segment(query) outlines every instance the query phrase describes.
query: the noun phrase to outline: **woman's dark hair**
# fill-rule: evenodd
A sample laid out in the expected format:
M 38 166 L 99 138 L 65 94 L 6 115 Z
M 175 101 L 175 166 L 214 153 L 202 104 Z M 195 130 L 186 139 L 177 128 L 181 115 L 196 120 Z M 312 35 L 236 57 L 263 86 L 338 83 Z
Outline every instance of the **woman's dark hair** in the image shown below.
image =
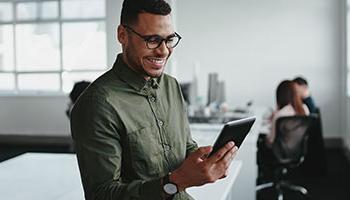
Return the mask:
M 149 13 L 161 15 L 166 15 L 170 14 L 171 10 L 170 6 L 166 1 L 162 0 L 124 0 L 121 12 L 121 22 L 120 20 L 121 25 L 132 25 L 136 23 L 137 22 L 138 14 L 143 13 Z
M 286 81 L 282 81 L 278 86 L 276 92 L 276 97 L 278 109 L 282 109 L 285 106 L 289 104 L 291 104 L 295 111 L 297 115 L 304 115 L 306 114 L 304 108 L 303 109 L 303 104 L 300 97 L 298 95 L 295 86 L 296 82 L 295 84 L 294 82 L 289 80 L 284 80 Z
M 80 81 L 75 83 L 69 95 L 70 101 L 70 102 L 67 107 L 66 111 L 66 115 L 70 118 L 71 110 L 81 94 L 85 91 L 85 89 L 89 86 L 91 82 L 87 81 Z
M 82 93 L 90 84 L 92 82 L 86 81 L 79 81 L 74 84 L 73 88 L 70 93 L 69 96 L 71 100 L 72 103 L 74 104 L 77 100 L 78 98 Z

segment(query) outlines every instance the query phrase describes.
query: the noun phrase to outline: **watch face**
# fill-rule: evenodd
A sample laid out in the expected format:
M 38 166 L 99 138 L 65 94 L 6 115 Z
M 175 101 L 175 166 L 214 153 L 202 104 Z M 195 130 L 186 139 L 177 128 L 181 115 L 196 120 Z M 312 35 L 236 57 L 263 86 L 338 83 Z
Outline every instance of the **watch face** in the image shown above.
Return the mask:
M 166 193 L 170 195 L 176 194 L 177 192 L 177 187 L 176 185 L 171 183 L 168 183 L 164 185 L 163 188 Z

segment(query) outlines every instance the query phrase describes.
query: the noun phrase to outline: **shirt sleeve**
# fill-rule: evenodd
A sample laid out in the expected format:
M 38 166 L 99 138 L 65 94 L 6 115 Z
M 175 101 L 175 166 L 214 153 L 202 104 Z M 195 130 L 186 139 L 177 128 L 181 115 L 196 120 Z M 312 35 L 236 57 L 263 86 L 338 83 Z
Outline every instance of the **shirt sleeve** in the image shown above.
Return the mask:
M 82 181 L 86 199 L 89 200 L 141 200 L 158 200 L 162 199 L 161 184 L 161 179 L 147 180 L 136 180 L 129 182 L 123 182 L 121 177 L 122 161 L 122 149 L 121 136 L 118 130 L 117 117 L 114 110 L 105 100 L 91 97 L 89 98 L 83 96 L 73 108 L 71 119 L 71 130 L 74 142 Z

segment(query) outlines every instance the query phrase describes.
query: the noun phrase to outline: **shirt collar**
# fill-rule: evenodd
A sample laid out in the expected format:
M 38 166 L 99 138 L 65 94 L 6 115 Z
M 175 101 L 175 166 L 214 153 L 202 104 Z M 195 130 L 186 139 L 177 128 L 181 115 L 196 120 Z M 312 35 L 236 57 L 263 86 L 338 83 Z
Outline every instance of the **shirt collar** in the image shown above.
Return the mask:
M 119 78 L 125 82 L 133 88 L 138 91 L 142 90 L 145 87 L 151 87 L 155 89 L 159 88 L 159 84 L 163 75 L 157 78 L 151 78 L 150 80 L 146 81 L 141 75 L 134 71 L 123 61 L 122 54 L 118 54 L 117 58 L 113 66 L 113 71 L 117 74 Z

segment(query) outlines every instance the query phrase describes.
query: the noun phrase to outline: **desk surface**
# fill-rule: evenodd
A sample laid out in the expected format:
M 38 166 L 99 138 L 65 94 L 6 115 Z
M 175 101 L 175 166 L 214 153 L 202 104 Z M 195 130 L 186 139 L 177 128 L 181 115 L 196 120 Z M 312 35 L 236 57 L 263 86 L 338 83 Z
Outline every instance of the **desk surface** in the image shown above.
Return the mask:
M 5 200 L 22 200 L 26 199 L 45 200 L 53 200 L 60 199 L 70 192 L 74 190 L 82 191 L 82 187 L 80 182 L 80 178 L 75 155 L 71 154 L 55 154 L 33 153 L 27 153 L 1 163 L 0 164 L 0 199 Z M 77 199 L 83 199 L 82 196 Z
M 198 187 L 194 187 L 187 189 L 187 192 L 196 199 L 199 200 L 228 200 L 231 195 L 232 188 L 242 166 L 242 161 L 234 160 L 231 165 L 229 171 L 229 176 L 224 179 L 219 180 L 212 184 L 208 184 L 203 186 Z
M 0 164 L 0 200 L 26 200 L 30 199 L 41 200 L 84 200 L 83 192 L 75 154 L 62 154 L 40 153 L 27 153 L 1 163 Z M 233 161 L 230 168 L 230 174 L 227 178 L 220 180 L 213 184 L 209 184 L 199 187 L 188 188 L 188 192 L 196 199 L 203 200 L 210 200 L 214 199 L 223 200 L 228 196 L 232 186 L 242 166 L 242 161 Z

